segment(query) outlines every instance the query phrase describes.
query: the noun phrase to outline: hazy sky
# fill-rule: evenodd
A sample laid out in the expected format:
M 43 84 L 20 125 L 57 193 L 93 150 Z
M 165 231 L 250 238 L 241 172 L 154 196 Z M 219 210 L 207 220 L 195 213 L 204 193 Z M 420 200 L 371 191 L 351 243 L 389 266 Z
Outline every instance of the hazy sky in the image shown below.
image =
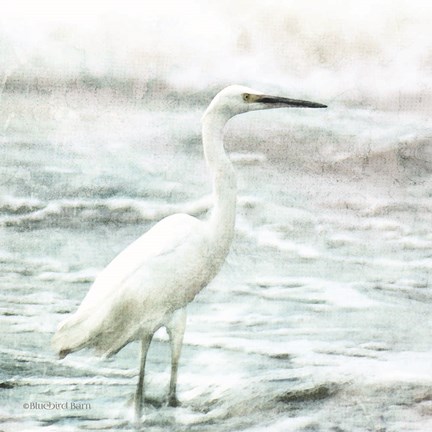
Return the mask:
M 0 20 L 0 71 L 3 76 L 77 76 L 83 72 L 96 76 L 132 77 L 142 79 L 161 78 L 176 86 L 200 88 L 218 82 L 266 83 L 277 85 L 304 85 L 322 93 L 358 86 L 373 91 L 422 89 L 431 85 L 432 43 L 430 28 L 432 20 L 432 4 L 425 1 L 341 1 L 331 0 L 291 1 L 215 0 L 79 1 L 18 1 L 3 2 Z

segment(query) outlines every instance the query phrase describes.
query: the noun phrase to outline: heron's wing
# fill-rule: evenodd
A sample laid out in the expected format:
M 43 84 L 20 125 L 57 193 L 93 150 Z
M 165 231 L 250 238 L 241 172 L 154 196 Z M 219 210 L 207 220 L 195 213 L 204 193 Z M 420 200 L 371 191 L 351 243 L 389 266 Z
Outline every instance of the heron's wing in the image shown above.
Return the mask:
M 151 261 L 163 255 L 173 253 L 201 228 L 202 222 L 192 216 L 185 214 L 176 214 L 163 219 L 147 232 L 131 244 L 118 255 L 111 262 L 97 277 L 92 287 L 83 301 L 82 306 L 85 306 L 87 302 L 94 303 L 92 302 L 107 298 L 112 294 L 118 294 L 119 287 L 126 284 L 127 280 L 131 278 L 136 272 Z
M 170 272 L 171 268 L 163 268 L 163 263 L 170 262 L 169 256 L 176 253 L 180 247 L 189 241 L 200 232 L 203 223 L 189 215 L 177 214 L 164 219 L 125 249 L 100 273 L 76 312 L 60 324 L 52 342 L 54 350 L 66 353 L 75 351 L 87 346 L 93 346 L 101 353 L 110 353 L 118 351 L 133 335 L 135 326 L 142 325 L 142 320 L 154 321 L 165 313 L 161 304 L 161 292 L 155 291 L 164 289 L 145 279 L 154 275 L 154 266 L 160 266 L 159 271 Z M 144 305 L 147 316 L 143 316 Z

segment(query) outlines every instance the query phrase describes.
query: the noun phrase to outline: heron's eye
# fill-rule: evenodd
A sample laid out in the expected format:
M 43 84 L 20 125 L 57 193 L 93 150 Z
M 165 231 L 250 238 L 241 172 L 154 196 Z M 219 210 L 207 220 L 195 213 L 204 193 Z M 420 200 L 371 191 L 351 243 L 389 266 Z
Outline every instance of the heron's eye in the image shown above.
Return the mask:
M 249 102 L 250 98 L 250 94 L 246 93 L 243 94 L 243 99 L 245 102 Z

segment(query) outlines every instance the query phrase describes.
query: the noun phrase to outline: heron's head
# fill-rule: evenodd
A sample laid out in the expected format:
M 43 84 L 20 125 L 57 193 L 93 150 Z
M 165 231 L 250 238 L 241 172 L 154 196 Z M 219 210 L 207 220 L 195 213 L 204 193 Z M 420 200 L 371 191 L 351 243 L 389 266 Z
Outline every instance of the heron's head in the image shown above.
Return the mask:
M 219 92 L 212 101 L 204 114 L 203 118 L 212 113 L 223 117 L 227 120 L 236 115 L 256 110 L 262 110 L 276 108 L 287 108 L 291 107 L 304 108 L 326 108 L 327 106 L 319 103 L 268 95 L 250 88 L 238 85 L 231 85 Z

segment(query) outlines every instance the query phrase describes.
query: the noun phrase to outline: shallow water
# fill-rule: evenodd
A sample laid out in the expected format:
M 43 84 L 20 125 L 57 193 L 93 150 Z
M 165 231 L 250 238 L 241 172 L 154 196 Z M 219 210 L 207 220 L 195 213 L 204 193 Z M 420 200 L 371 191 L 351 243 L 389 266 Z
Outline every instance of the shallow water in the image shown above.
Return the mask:
M 142 431 L 220 431 L 424 431 L 432 429 L 431 273 L 432 267 L 431 203 L 432 129 L 429 120 L 418 114 L 368 111 L 337 106 L 324 112 L 288 111 L 257 113 L 236 118 L 228 126 L 226 142 L 238 173 L 239 193 L 235 242 L 221 273 L 190 305 L 178 385 L 181 407 L 174 409 L 163 405 L 169 379 L 169 349 L 164 331 L 159 332 L 150 350 L 146 380 L 148 401 Z M 2 110 L 12 109 L 15 113 L 1 133 L 0 263 L 2 340 L 0 350 L 1 430 L 134 430 L 131 400 L 137 382 L 138 345 L 133 342 L 112 359 L 102 361 L 83 351 L 59 361 L 49 347 L 56 325 L 79 305 L 96 274 L 120 251 L 162 217 L 181 210 L 203 218 L 211 205 L 211 189 L 201 151 L 199 120 L 203 107 L 190 108 L 180 103 L 167 112 L 127 103 L 105 105 L 96 98 L 72 105 L 60 97 L 4 93 Z M 40 408 L 46 402 L 68 405 Z

